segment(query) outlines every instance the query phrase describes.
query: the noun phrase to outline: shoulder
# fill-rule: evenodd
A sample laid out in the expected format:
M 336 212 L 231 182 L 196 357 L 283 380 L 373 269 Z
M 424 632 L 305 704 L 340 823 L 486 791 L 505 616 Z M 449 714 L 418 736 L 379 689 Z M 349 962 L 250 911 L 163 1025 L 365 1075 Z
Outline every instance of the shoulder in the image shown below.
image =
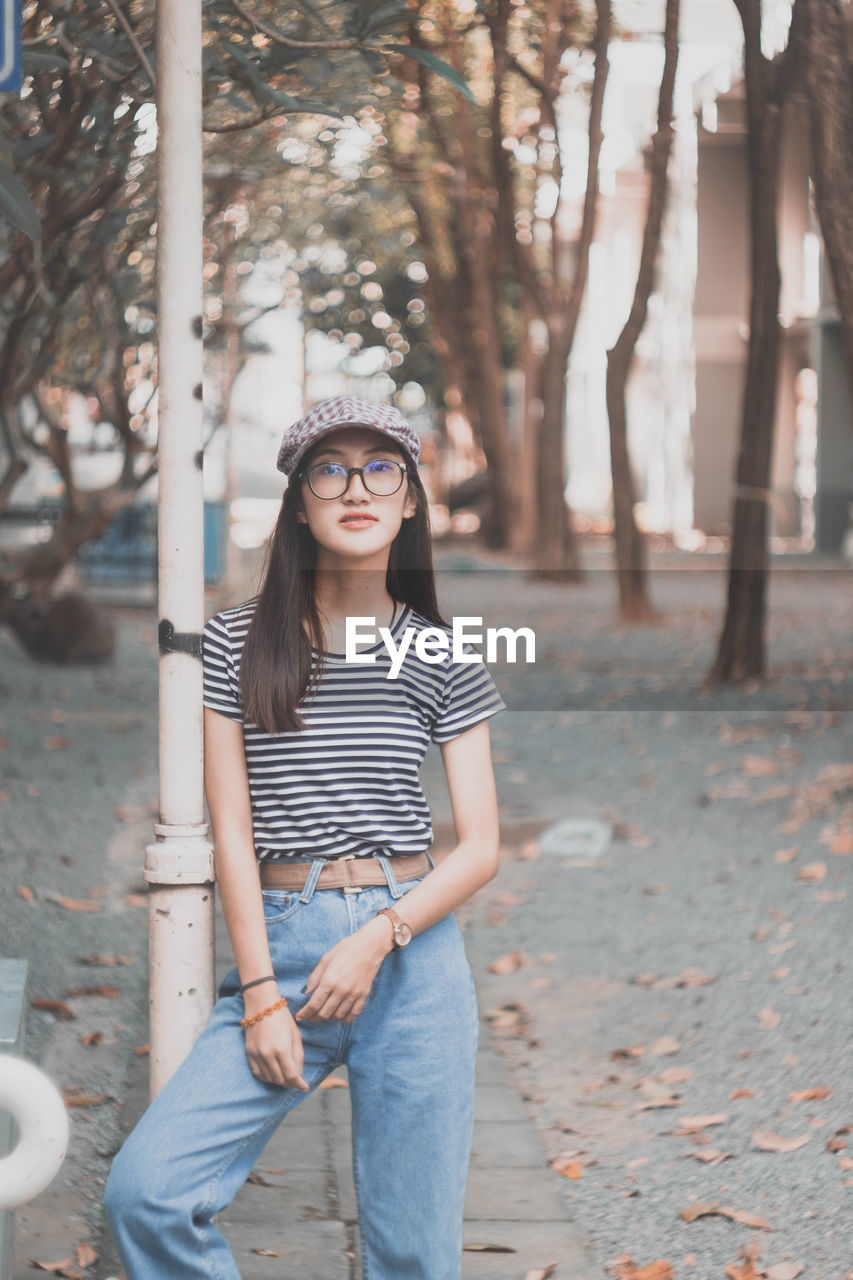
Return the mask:
M 212 616 L 205 624 L 203 635 L 205 645 L 218 646 L 226 646 L 230 648 L 241 648 L 257 603 L 257 596 L 240 604 L 225 609 Z

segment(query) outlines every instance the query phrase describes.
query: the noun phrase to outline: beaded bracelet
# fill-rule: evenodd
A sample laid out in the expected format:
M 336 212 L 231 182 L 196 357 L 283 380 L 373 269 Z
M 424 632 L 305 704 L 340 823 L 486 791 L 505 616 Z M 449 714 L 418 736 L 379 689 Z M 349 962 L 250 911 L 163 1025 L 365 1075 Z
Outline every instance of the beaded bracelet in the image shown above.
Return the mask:
M 288 1001 L 283 997 L 280 997 L 278 1001 L 259 1012 L 253 1015 L 244 1017 L 240 1021 L 240 1025 L 244 1028 L 255 1024 L 265 1017 L 286 1006 Z

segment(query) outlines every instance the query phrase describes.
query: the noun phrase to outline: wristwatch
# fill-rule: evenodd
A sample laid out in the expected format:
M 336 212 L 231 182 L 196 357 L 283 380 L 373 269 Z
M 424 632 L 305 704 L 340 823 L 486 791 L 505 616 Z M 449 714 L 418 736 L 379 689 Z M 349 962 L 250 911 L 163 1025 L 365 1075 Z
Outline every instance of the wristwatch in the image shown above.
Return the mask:
M 377 914 L 384 914 L 391 920 L 393 928 L 393 945 L 396 950 L 408 945 L 412 938 L 412 930 L 410 925 L 402 920 L 396 911 L 391 908 L 383 908 Z

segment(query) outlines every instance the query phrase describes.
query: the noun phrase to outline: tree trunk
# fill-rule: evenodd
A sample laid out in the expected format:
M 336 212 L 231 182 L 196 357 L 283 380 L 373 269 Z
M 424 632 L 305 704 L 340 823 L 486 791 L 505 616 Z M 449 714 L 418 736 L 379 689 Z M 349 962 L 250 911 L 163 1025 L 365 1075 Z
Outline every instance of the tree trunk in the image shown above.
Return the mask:
M 539 424 L 535 463 L 537 501 L 536 518 L 536 561 L 531 570 L 531 578 L 556 581 L 579 581 L 581 577 L 577 541 L 571 522 L 570 512 L 565 502 L 566 469 L 565 465 L 566 373 L 569 350 L 564 333 L 552 333 L 541 366 L 540 380 L 541 418 Z
M 804 16 L 804 72 L 809 101 L 812 139 L 812 161 L 817 209 L 841 322 L 844 356 L 850 384 L 853 390 L 853 66 L 848 45 L 845 16 L 839 0 L 798 0 Z
M 659 98 L 657 130 L 652 143 L 652 174 L 648 208 L 635 293 L 629 316 L 613 348 L 607 352 L 606 396 L 609 426 L 617 573 L 621 619 L 630 622 L 650 621 L 656 616 L 648 595 L 646 543 L 634 519 L 635 492 L 630 463 L 627 433 L 626 387 L 635 355 L 636 345 L 647 317 L 649 299 L 654 282 L 667 195 L 667 172 L 672 140 L 672 118 L 674 86 L 678 55 L 679 0 L 667 0 L 665 24 L 665 60 Z
M 777 240 L 777 204 L 783 106 L 772 97 L 771 67 L 760 51 L 760 0 L 737 0 L 744 27 L 750 187 L 751 275 L 750 335 L 743 403 L 740 447 L 736 473 L 734 519 L 729 564 L 728 600 L 725 621 L 710 679 L 731 682 L 763 678 L 765 671 L 765 606 L 767 571 L 767 523 L 770 469 L 775 421 L 779 336 L 778 310 L 780 285 Z M 793 56 L 790 43 L 785 58 Z

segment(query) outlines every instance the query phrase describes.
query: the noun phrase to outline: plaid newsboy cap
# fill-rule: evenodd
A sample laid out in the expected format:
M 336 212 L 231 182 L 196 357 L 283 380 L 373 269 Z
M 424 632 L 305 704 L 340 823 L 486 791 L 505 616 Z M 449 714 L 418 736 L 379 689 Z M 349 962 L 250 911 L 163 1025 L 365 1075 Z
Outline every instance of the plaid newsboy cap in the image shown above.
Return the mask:
M 357 397 L 345 395 L 331 398 L 318 403 L 301 419 L 285 430 L 277 457 L 277 469 L 289 476 L 295 471 L 308 448 L 323 436 L 342 426 L 348 425 L 369 427 L 384 434 L 401 446 L 416 465 L 420 454 L 420 442 L 416 433 L 395 407 L 379 404 Z

